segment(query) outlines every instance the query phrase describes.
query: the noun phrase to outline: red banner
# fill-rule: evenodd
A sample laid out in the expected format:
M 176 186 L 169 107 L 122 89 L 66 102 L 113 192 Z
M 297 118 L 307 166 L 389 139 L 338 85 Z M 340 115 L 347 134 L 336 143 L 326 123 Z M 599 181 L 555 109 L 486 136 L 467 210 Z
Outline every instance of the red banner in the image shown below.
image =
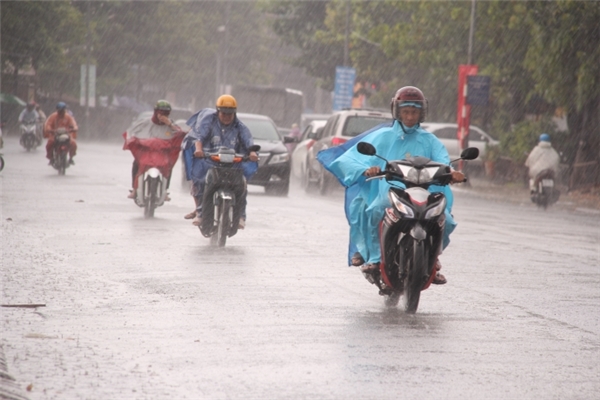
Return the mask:
M 478 65 L 459 65 L 458 99 L 457 106 L 457 122 L 458 128 L 457 133 L 457 137 L 461 151 L 467 147 L 468 147 L 468 136 L 470 121 L 470 116 L 471 106 L 467 104 L 467 76 L 473 75 L 477 75 L 478 71 Z

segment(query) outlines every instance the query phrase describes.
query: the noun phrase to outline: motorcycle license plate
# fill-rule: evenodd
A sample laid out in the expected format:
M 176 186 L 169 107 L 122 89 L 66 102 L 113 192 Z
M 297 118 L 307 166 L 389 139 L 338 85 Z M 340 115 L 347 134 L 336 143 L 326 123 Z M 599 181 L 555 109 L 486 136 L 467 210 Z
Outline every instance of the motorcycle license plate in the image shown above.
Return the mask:
M 550 179 L 543 179 L 542 182 L 542 186 L 547 187 L 553 187 L 554 185 L 554 181 Z

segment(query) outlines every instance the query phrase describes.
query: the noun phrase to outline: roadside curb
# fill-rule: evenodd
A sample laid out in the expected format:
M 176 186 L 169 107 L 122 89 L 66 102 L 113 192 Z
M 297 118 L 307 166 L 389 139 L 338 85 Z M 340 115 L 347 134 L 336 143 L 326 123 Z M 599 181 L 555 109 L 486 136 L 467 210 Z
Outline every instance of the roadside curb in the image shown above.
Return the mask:
M 471 185 L 454 187 L 459 192 L 470 193 L 480 197 L 496 201 L 514 203 L 524 205 L 533 205 L 530 199 L 528 188 L 514 182 L 504 183 L 498 183 L 479 178 L 471 179 Z M 553 204 L 551 207 L 577 212 L 591 214 L 600 214 L 600 196 L 589 195 L 585 196 L 578 192 L 567 192 L 566 188 L 560 186 L 561 195 L 557 203 Z

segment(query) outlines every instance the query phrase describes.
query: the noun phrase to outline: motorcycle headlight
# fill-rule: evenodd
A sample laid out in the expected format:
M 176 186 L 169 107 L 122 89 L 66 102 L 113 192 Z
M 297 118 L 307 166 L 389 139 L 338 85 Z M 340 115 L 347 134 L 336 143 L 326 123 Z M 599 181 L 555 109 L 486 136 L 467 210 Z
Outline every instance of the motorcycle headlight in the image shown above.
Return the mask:
M 440 167 L 435 166 L 433 167 L 426 167 L 422 169 L 411 168 L 405 172 L 406 179 L 413 183 L 418 184 L 429 182 L 435 174 Z
M 441 202 L 427 211 L 425 215 L 425 219 L 429 219 L 438 216 L 444 212 L 446 204 L 446 199 L 444 198 Z
M 412 218 L 414 217 L 414 213 L 412 209 L 404 204 L 400 199 L 397 194 L 390 190 L 389 194 L 389 198 L 391 202 L 394 206 L 396 210 L 402 214 L 404 216 L 408 218 Z
M 287 153 L 282 153 L 273 155 L 271 159 L 269 160 L 269 164 L 275 164 L 288 162 L 290 158 L 289 155 L 289 153 L 285 152 Z

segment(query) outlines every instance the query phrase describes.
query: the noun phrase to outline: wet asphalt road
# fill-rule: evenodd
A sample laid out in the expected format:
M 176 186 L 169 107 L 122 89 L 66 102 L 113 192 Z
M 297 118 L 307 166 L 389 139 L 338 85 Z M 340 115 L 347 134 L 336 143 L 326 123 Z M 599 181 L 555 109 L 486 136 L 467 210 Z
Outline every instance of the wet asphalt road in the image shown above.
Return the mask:
M 156 210 L 156 219 L 144 220 L 143 211 L 126 198 L 130 182 L 131 154 L 121 150 L 121 143 L 103 144 L 80 142 L 77 164 L 62 178 L 45 163 L 43 148 L 27 154 L 13 138 L 7 138 L 3 152 L 7 165 L 0 175 L 2 190 L 2 304 L 44 303 L 39 309 L 1 308 L 2 344 L 10 374 L 29 399 L 445 399 L 591 399 L 600 397 L 600 215 L 552 209 L 544 212 L 527 203 L 503 203 L 486 200 L 465 189 L 457 189 L 454 213 L 459 225 L 441 259 L 449 284 L 424 291 L 418 313 L 412 317 L 397 309 L 386 309 L 377 291 L 355 269 L 344 267 L 348 232 L 343 213 L 341 191 L 329 197 L 307 196 L 294 186 L 288 198 L 265 196 L 261 188 L 250 187 L 247 229 L 229 240 L 225 249 L 214 249 L 184 217 L 194 203 L 181 184 L 179 164 L 174 169 L 171 202 Z

